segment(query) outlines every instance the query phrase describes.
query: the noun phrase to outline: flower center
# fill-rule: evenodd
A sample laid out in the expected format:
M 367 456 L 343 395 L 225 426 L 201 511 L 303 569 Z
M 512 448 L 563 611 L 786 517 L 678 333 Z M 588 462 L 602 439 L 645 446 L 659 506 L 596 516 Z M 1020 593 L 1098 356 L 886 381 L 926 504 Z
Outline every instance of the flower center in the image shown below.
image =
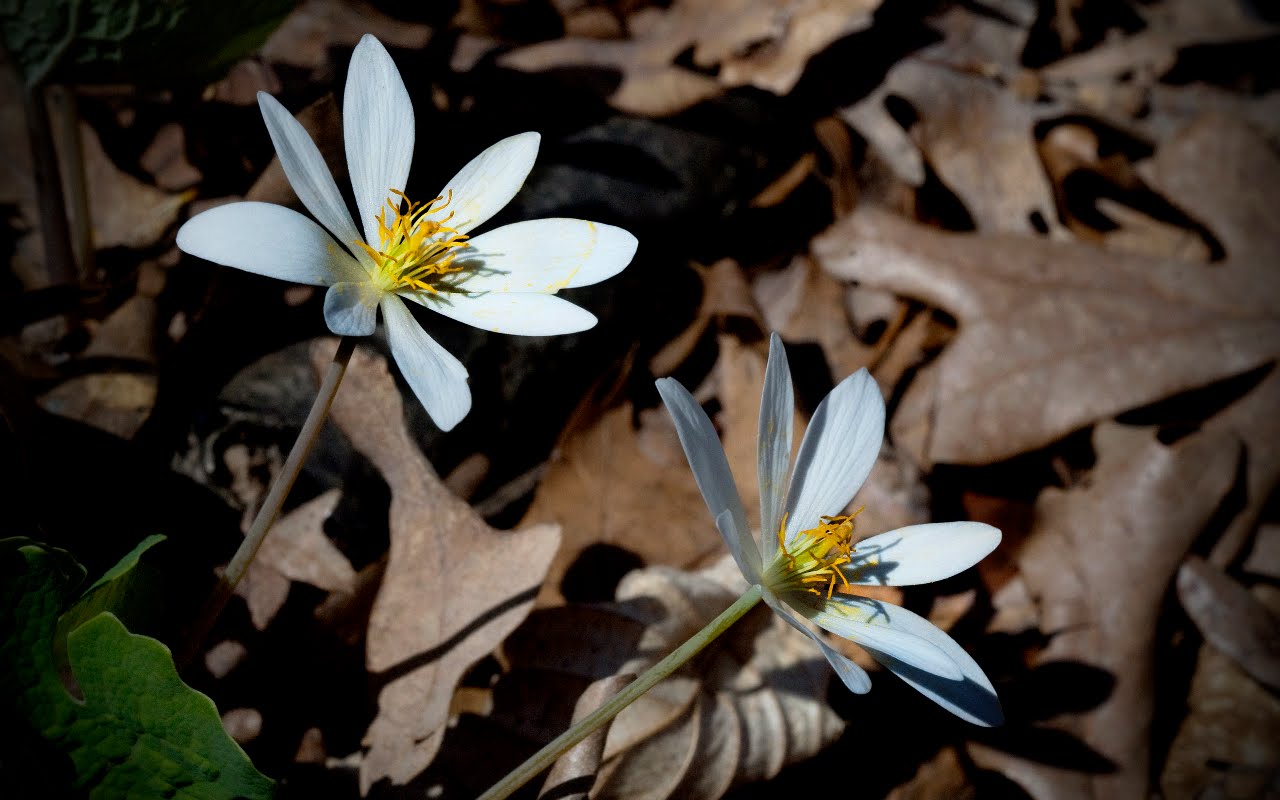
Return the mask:
M 378 250 L 363 241 L 355 242 L 372 257 L 378 271 L 374 279 L 386 291 L 423 290 L 438 294 L 437 284 L 441 276 L 460 271 L 462 267 L 453 265 L 458 248 L 465 247 L 469 238 L 447 224 L 454 216 L 453 210 L 441 219 L 427 218 L 444 210 L 452 200 L 452 192 L 425 203 L 413 203 L 403 192 L 392 189 L 386 204 L 377 217 L 380 242 Z M 388 210 L 392 213 L 388 222 Z
M 786 517 L 782 520 L 777 533 L 779 544 L 778 554 L 764 579 L 775 592 L 799 591 L 831 598 L 838 581 L 848 588 L 849 582 L 839 567 L 852 562 L 854 548 L 852 544 L 854 529 L 854 517 L 863 510 L 859 508 L 852 514 L 845 516 L 821 516 L 818 526 L 798 533 L 788 546 L 785 542 Z

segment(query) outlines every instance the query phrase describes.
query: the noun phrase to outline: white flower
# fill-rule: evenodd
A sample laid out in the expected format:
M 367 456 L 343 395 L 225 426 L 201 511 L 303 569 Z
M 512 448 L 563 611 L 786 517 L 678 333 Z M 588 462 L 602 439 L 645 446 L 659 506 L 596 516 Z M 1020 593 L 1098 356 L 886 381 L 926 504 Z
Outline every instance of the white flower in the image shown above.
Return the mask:
M 271 96 L 259 92 L 259 105 L 286 175 L 300 200 L 321 225 L 287 208 L 255 201 L 218 206 L 197 216 L 181 227 L 176 241 L 184 251 L 227 266 L 295 282 L 329 287 L 323 307 L 328 328 L 339 335 L 368 335 L 375 331 L 377 311 L 381 307 L 393 356 L 406 379 L 438 427 L 449 431 L 468 413 L 471 401 L 466 368 L 418 326 L 401 298 L 421 304 L 451 318 L 493 332 L 528 335 L 562 334 L 586 330 L 597 322 L 591 313 L 554 295 L 560 289 L 593 284 L 621 272 L 635 254 L 636 238 L 620 228 L 576 219 L 542 219 L 511 224 L 470 239 L 468 234 L 505 206 L 520 189 L 533 164 L 541 137 L 532 131 L 501 140 L 471 161 L 429 202 L 412 204 L 403 193 L 414 149 L 415 125 L 412 104 L 395 64 L 377 39 L 365 34 L 352 55 L 343 108 L 346 155 L 363 235 L 354 223 L 329 169 L 302 125 Z
M 758 466 L 762 535 L 759 547 L 753 538 L 723 450 L 711 421 L 685 388 L 671 378 L 658 380 L 658 389 L 672 417 L 696 481 L 721 534 L 748 583 L 760 585 L 768 605 L 816 642 L 843 682 L 857 694 L 870 690 L 868 674 L 795 619 L 793 610 L 828 631 L 858 643 L 881 664 L 934 701 L 967 721 L 982 725 L 998 724 L 1003 718 L 994 689 L 976 662 L 951 638 L 923 618 L 898 606 L 833 591 L 847 585 L 913 585 L 945 579 L 971 566 L 993 550 L 1002 538 L 999 530 L 978 522 L 957 522 L 909 526 L 853 543 L 853 516 L 839 516 L 870 473 L 882 441 L 885 413 L 880 391 L 865 369 L 844 379 L 818 406 L 805 433 L 789 482 L 788 475 L 792 439 L 793 391 L 784 349 L 775 333 L 771 339 L 758 432 Z

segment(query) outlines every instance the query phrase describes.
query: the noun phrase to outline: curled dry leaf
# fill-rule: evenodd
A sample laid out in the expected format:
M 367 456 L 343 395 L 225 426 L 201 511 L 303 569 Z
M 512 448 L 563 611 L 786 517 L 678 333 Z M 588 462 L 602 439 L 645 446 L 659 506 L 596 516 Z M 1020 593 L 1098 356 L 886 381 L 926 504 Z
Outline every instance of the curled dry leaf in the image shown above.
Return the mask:
M 612 723 L 608 723 L 593 732 L 558 759 L 548 772 L 540 798 L 547 800 L 587 800 L 590 787 L 600 766 L 604 751 L 607 734 Z M 634 675 L 623 674 L 601 679 L 592 683 L 575 704 L 573 719 L 575 724 L 595 711 L 634 679 Z M 581 791 L 571 791 L 577 787 Z
M 893 422 L 895 440 L 923 462 L 990 463 L 1045 444 L 1094 421 L 1264 364 L 1275 358 L 1280 337 L 1280 274 L 1273 267 L 1280 255 L 1280 222 L 1272 211 L 1280 200 L 1280 162 L 1256 135 L 1229 120 L 1209 117 L 1159 152 L 1148 180 L 1182 201 L 1194 197 L 1194 207 L 1226 247 L 1227 259 L 1212 266 L 1118 254 L 1090 246 L 1017 237 L 949 234 L 917 225 L 877 209 L 862 207 L 816 239 L 812 250 L 822 266 L 839 277 L 868 283 L 945 308 L 961 321 L 958 336 L 909 389 Z
M 1229 658 L 1212 646 L 1202 646 L 1187 700 L 1188 712 L 1171 746 L 1160 780 L 1160 787 L 1168 800 L 1195 800 L 1213 798 L 1263 798 L 1274 792 L 1275 775 L 1280 768 L 1280 699 L 1250 678 Z M 1264 593 L 1254 591 L 1272 613 L 1280 613 L 1280 598 L 1274 589 Z
M 1067 490 L 1045 489 L 1037 503 L 1037 524 L 1018 558 L 1024 579 L 1041 608 L 1041 631 L 1053 638 L 1037 660 L 1041 664 L 1059 661 L 1078 662 L 1105 670 L 1115 677 L 1114 689 L 1103 703 L 1085 712 L 1057 717 L 1055 724 L 1116 765 L 1114 772 L 1094 775 L 1054 768 L 975 747 L 975 754 L 1023 786 L 1035 798 L 1124 798 L 1148 795 L 1156 622 L 1165 593 L 1182 558 L 1232 485 L 1241 446 L 1232 436 L 1201 432 L 1167 447 L 1156 440 L 1154 431 L 1105 423 L 1096 428 L 1094 440 L 1098 460 L 1090 482 Z
M 716 798 L 736 784 L 772 778 L 785 765 L 812 755 L 840 733 L 843 723 L 824 702 L 830 672 L 809 641 L 762 605 L 711 644 L 703 653 L 619 714 L 611 726 L 593 798 Z M 507 641 L 506 651 L 513 668 L 496 686 L 496 696 L 524 696 L 556 684 L 547 679 L 548 673 L 589 681 L 609 675 L 642 672 L 688 638 L 733 602 L 745 585 L 727 557 L 708 569 L 692 573 L 656 566 L 630 573 L 619 587 L 616 602 L 592 607 L 568 606 L 538 612 Z M 515 710 L 500 707 L 495 716 L 531 738 L 550 739 L 559 730 L 539 730 L 540 723 Z
M 379 683 L 378 712 L 363 741 L 368 749 L 360 765 L 360 784 L 364 793 L 379 779 L 402 785 L 418 775 L 434 758 L 443 737 L 451 699 L 460 676 L 476 661 L 491 652 L 526 616 L 560 539 L 555 525 L 534 525 L 514 533 L 494 530 L 446 489 L 405 428 L 401 397 L 383 358 L 356 349 L 332 408 L 332 418 L 353 444 L 383 475 L 393 493 L 389 519 L 391 545 L 385 575 L 370 617 L 366 645 L 366 666 Z M 327 363 L 334 347 L 331 339 L 312 349 L 317 366 Z
M 1178 572 L 1176 585 L 1179 599 L 1183 607 L 1209 643 L 1232 659 L 1254 679 L 1274 689 L 1280 689 L 1280 620 L 1263 606 L 1248 590 L 1221 571 L 1198 557 L 1192 555 L 1182 565 Z
M 675 0 L 667 10 L 648 6 L 627 18 L 631 39 L 621 40 L 570 37 L 519 48 L 499 58 L 499 64 L 525 71 L 542 71 L 562 67 L 584 66 L 614 69 L 621 72 L 624 80 L 609 101 L 620 110 L 646 115 L 671 115 L 719 94 L 726 87 L 752 85 L 782 95 L 793 89 L 810 57 L 841 37 L 868 27 L 881 0 Z M 690 50 L 697 72 L 675 64 L 681 54 Z M 715 70 L 716 78 L 703 73 Z

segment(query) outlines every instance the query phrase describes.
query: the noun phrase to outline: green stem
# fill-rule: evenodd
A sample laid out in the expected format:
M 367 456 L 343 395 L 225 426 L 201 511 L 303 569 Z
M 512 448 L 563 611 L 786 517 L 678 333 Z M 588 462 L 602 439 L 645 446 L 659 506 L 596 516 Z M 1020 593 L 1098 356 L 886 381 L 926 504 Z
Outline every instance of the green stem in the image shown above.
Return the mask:
M 604 724 L 699 652 L 751 609 L 762 599 L 761 585 L 752 585 L 739 599 L 701 630 L 665 658 L 656 664 L 594 712 L 581 720 L 544 747 L 483 794 L 478 800 L 502 800 L 547 768 L 564 753 Z
M 326 372 L 315 400 L 294 444 L 245 537 L 222 575 L 191 630 L 177 661 L 180 668 L 191 662 L 262 545 L 322 428 L 355 346 L 354 339 L 345 337 L 340 340 L 333 359 Z

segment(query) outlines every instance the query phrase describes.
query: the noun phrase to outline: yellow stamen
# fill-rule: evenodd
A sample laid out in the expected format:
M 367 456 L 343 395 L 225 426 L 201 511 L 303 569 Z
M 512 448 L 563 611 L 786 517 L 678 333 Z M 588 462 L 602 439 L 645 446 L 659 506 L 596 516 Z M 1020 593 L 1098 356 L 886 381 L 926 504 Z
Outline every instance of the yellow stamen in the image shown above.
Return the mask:
M 441 219 L 427 218 L 444 210 L 452 200 L 452 190 L 445 196 L 439 196 L 426 203 L 413 203 L 402 191 L 390 189 L 392 195 L 377 217 L 380 242 L 378 250 L 361 240 L 354 243 L 370 255 L 378 271 L 375 279 L 386 291 L 422 290 L 437 294 L 439 278 L 463 269 L 453 263 L 459 248 L 465 247 L 469 237 L 447 225 L 454 216 L 453 210 Z
M 853 561 L 854 518 L 864 509 L 860 508 L 851 514 L 843 516 L 821 516 L 816 527 L 797 533 L 788 547 L 785 536 L 786 520 L 785 514 L 778 529 L 779 554 L 770 568 L 767 579 L 775 591 L 798 590 L 831 598 L 839 581 L 847 589 L 851 585 L 840 567 Z

